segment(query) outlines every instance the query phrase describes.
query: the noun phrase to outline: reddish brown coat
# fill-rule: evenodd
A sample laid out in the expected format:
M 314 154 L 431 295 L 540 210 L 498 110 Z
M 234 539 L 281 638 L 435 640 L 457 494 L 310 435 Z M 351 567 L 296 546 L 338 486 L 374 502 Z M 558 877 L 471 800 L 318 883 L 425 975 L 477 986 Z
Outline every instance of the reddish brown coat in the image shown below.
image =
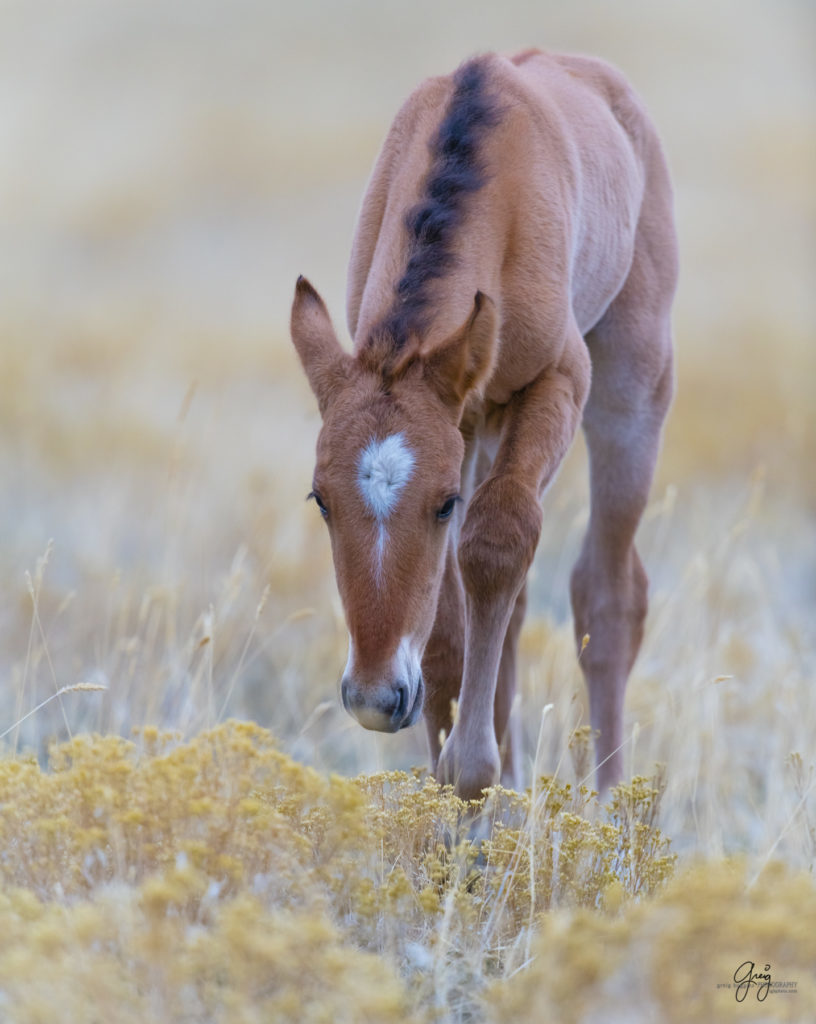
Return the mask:
M 391 730 L 414 723 L 423 701 L 434 770 L 467 797 L 498 780 L 519 784 L 519 753 L 510 712 L 515 686 L 516 646 L 524 609 L 525 580 L 542 527 L 540 500 L 583 418 L 591 459 L 591 517 L 571 587 L 577 639 L 592 637 L 580 661 L 588 682 L 602 787 L 620 777 L 624 688 L 641 639 L 646 609 L 646 578 L 634 547 L 634 536 L 648 493 L 672 386 L 669 314 L 678 271 L 671 188 L 660 144 L 642 105 L 620 73 L 598 60 L 528 51 L 511 58 L 489 55 L 472 60 L 454 75 L 430 79 L 413 92 L 392 125 L 365 194 L 351 256 L 347 313 L 355 355 L 342 351 L 322 302 L 309 284 L 300 280 L 292 313 L 292 336 L 323 414 L 314 489 L 327 513 L 338 584 L 350 631 L 350 655 L 343 683 L 344 703 L 366 726 Z M 386 453 L 408 477 L 374 518 L 359 476 L 362 451 L 391 437 Z M 448 525 L 438 519 L 450 497 L 464 499 Z M 457 722 L 449 718 L 452 697 L 460 700 Z

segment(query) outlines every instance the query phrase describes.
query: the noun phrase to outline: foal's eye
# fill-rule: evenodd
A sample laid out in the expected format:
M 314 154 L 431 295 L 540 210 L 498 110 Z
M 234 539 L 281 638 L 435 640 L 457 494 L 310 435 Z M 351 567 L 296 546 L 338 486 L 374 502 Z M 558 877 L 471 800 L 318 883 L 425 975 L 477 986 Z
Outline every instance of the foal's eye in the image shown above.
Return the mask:
M 457 495 L 446 500 L 436 514 L 438 520 L 443 521 L 450 519 L 456 504 L 456 503 L 462 499 Z
M 324 519 L 328 519 L 328 510 L 322 499 L 318 493 L 312 490 L 307 496 L 307 500 L 313 499 L 317 505 L 321 515 Z

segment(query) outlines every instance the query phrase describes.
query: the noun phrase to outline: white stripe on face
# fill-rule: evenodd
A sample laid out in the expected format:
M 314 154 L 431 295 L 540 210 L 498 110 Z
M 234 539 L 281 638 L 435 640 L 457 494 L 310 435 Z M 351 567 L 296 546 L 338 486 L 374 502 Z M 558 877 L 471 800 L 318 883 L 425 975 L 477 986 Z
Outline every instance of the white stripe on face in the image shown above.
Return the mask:
M 366 506 L 380 523 L 387 518 L 395 505 L 403 488 L 411 477 L 415 460 L 413 453 L 406 443 L 402 434 L 398 433 L 379 441 L 372 439 L 362 452 L 359 461 L 357 482 Z
M 414 455 L 406 443 L 402 434 L 398 433 L 379 441 L 372 439 L 360 455 L 357 482 L 366 507 L 374 515 L 378 525 L 375 549 L 375 577 L 378 587 L 383 585 L 383 566 L 387 535 L 384 523 L 395 506 L 404 487 L 411 477 L 414 464 Z

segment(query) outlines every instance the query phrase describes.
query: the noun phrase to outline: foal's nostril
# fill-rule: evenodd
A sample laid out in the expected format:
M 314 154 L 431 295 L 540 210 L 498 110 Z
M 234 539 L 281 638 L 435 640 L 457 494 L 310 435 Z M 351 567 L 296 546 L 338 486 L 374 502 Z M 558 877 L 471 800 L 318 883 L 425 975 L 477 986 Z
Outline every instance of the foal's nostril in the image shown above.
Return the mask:
M 396 724 L 401 723 L 406 716 L 408 711 L 408 686 L 404 683 L 400 682 L 395 687 L 396 705 L 392 715 L 392 721 Z

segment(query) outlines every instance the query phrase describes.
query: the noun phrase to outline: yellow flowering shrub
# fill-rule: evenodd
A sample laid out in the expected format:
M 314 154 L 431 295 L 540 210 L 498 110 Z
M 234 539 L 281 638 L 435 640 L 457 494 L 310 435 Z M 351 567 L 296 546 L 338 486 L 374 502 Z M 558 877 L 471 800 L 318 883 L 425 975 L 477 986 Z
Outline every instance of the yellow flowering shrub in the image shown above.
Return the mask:
M 650 901 L 630 901 L 616 916 L 559 910 L 541 918 L 529 969 L 510 979 L 495 982 L 484 997 L 486 1019 L 524 1024 L 538 1024 L 542 1021 L 626 1021 L 631 1024 L 659 1021 L 671 1024 L 816 1020 L 816 888 L 813 877 L 774 863 L 754 879 L 743 861 L 724 861 L 691 865 Z M 754 984 L 739 982 L 755 973 Z M 763 990 L 764 974 L 770 985 Z
M 350 948 L 327 918 L 318 912 L 270 912 L 257 897 L 244 893 L 200 911 L 206 900 L 206 878 L 193 871 L 138 889 L 120 885 L 102 888 L 91 900 L 74 903 L 40 902 L 26 890 L 9 890 L 0 897 L 0 1019 L 21 1024 L 143 1024 L 144 1020 L 251 1024 L 268 1021 L 319 1024 L 413 1020 L 402 983 L 379 957 Z M 195 898 L 199 911 L 190 914 L 189 898 Z
M 662 959 L 695 939 L 682 896 L 669 884 L 675 860 L 656 824 L 663 781 L 639 777 L 615 790 L 605 809 L 588 789 L 545 777 L 526 795 L 495 788 L 481 801 L 465 803 L 423 773 L 386 772 L 356 779 L 324 776 L 282 754 L 269 733 L 253 724 L 230 722 L 187 741 L 146 728 L 131 742 L 115 736 L 81 736 L 52 748 L 47 770 L 23 757 L 0 758 L 0 1019 L 12 1022 L 59 1021 L 366 1021 L 536 1019 L 537 987 L 551 971 L 559 975 L 548 995 L 558 1020 L 575 985 L 591 995 L 643 956 L 639 943 L 646 943 L 656 977 L 669 972 Z M 678 917 L 662 944 L 647 938 L 658 915 Z M 660 991 L 670 1000 L 686 998 L 668 982 Z M 737 901 L 737 892 L 723 889 L 723 899 Z

